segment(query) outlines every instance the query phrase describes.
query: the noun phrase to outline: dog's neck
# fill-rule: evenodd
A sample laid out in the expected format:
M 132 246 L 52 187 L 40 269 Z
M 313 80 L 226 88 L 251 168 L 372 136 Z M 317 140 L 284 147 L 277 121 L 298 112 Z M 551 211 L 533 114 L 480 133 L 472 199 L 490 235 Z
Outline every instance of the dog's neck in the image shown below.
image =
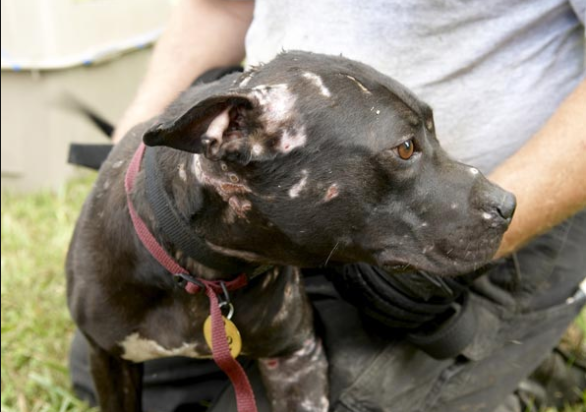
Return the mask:
M 158 147 L 158 153 L 149 161 L 148 156 L 156 152 L 148 152 L 143 161 L 144 172 L 138 180 L 134 197 L 137 198 L 134 202 L 158 241 L 178 263 L 194 275 L 207 279 L 226 279 L 243 272 L 257 273 L 255 266 L 260 266 L 261 258 L 249 252 L 239 252 L 210 243 L 205 237 L 197 234 L 209 232 L 209 222 L 218 222 L 217 213 L 223 213 L 225 221 L 227 214 L 225 210 L 233 211 L 240 204 L 233 200 L 234 196 L 245 193 L 247 189 L 237 182 L 224 180 L 221 176 L 216 176 L 211 172 L 202 170 L 198 157 L 188 153 Z M 179 217 L 178 224 L 183 225 L 193 238 L 196 247 L 191 250 L 182 248 L 174 230 L 167 230 L 160 217 L 169 214 L 154 205 L 163 203 Z M 165 196 L 153 203 L 153 193 L 160 194 L 165 191 Z M 150 172 L 157 168 L 156 178 Z M 229 215 L 228 220 L 235 219 Z

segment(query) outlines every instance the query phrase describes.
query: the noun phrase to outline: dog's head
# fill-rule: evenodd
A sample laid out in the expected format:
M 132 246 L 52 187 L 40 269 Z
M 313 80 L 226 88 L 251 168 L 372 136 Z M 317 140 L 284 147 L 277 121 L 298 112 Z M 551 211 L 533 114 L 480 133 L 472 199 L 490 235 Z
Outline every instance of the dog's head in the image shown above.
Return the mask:
M 307 266 L 321 265 L 327 262 L 366 262 L 392 269 L 419 269 L 438 274 L 455 274 L 472 270 L 487 262 L 494 254 L 511 219 L 515 206 L 514 196 L 492 184 L 476 169 L 450 159 L 438 144 L 431 109 L 400 84 L 365 65 L 342 58 L 299 52 L 284 53 L 264 66 L 186 92 L 143 137 L 147 145 L 161 145 L 193 153 L 191 171 L 209 198 L 201 212 L 199 225 L 212 247 L 227 254 L 251 260 Z

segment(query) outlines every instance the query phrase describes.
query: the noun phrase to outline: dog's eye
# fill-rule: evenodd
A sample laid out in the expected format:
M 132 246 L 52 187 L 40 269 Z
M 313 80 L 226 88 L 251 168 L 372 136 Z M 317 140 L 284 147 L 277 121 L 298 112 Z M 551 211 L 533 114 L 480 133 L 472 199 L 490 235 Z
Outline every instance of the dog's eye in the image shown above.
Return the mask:
M 398 154 L 401 159 L 406 160 L 410 159 L 414 152 L 414 144 L 412 140 L 408 140 L 396 147 L 396 149 Z

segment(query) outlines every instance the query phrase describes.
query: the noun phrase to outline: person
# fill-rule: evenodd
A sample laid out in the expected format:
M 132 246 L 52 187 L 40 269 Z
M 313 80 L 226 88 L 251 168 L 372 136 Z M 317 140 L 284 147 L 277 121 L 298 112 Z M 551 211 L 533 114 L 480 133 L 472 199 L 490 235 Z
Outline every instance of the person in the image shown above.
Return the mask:
M 586 0 L 551 0 L 539 2 L 500 0 L 484 2 L 374 0 L 369 2 L 341 1 L 240 1 L 182 0 L 176 7 L 164 34 L 155 47 L 152 60 L 139 91 L 115 130 L 114 141 L 119 141 L 132 126 L 158 114 L 199 75 L 212 68 L 238 64 L 246 57 L 248 66 L 266 62 L 282 50 L 301 50 L 340 55 L 363 62 L 402 82 L 433 108 L 438 138 L 445 150 L 458 160 L 476 166 L 494 182 L 515 194 L 519 205 L 490 270 L 468 286 L 477 326 L 474 336 L 456 357 L 436 360 L 409 342 L 380 336 L 364 330 L 358 302 L 368 305 L 368 300 L 350 296 L 346 304 L 331 287 L 313 302 L 323 322 L 325 344 L 331 364 L 332 409 L 336 411 L 521 411 L 526 406 L 516 386 L 547 357 L 586 300 L 578 287 L 586 277 L 586 179 L 586 84 L 584 74 Z M 338 278 L 337 290 L 346 298 L 342 279 L 351 283 L 353 276 L 385 276 L 376 271 L 357 267 Z M 348 314 L 343 323 L 328 319 L 328 312 L 341 310 Z M 220 397 L 211 410 L 228 410 L 229 401 Z M 212 370 L 206 383 L 219 377 Z

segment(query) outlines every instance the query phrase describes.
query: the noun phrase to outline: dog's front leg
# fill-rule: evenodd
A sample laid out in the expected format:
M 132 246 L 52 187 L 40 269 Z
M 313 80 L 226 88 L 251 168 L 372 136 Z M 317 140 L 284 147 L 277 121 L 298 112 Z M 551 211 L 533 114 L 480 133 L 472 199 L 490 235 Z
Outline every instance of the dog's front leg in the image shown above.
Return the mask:
M 286 411 L 309 412 L 327 412 L 329 407 L 328 392 L 328 366 L 326 357 L 320 340 L 314 336 L 304 342 L 303 347 L 290 355 L 276 358 L 266 358 L 258 360 L 262 377 L 273 412 Z
M 94 344 L 90 342 L 90 367 L 101 411 L 104 412 L 142 412 L 142 385 L 143 365 L 127 361 L 111 354 Z

